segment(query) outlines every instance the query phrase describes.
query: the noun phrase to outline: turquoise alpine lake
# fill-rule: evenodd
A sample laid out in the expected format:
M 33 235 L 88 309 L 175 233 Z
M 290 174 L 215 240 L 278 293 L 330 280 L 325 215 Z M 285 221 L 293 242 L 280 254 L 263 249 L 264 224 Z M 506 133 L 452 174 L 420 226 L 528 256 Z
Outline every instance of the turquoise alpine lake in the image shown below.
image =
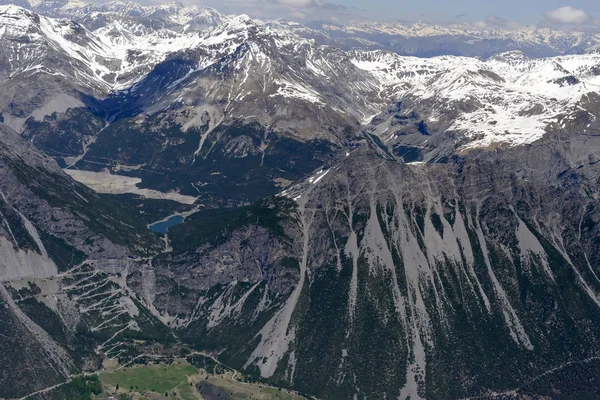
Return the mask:
M 148 226 L 151 231 L 160 233 L 167 234 L 170 227 L 180 224 L 184 221 L 184 217 L 180 215 L 175 215 L 165 220 L 161 221 L 152 224 Z

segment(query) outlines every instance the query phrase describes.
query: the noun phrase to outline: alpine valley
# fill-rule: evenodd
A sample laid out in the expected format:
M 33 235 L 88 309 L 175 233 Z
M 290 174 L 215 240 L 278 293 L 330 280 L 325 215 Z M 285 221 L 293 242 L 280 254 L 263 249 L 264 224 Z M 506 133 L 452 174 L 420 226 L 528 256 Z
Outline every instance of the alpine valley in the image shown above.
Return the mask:
M 264 21 L 176 3 L 152 6 L 120 2 L 23 1 L 0 5 L 0 399 L 79 399 L 75 381 L 117 364 L 126 369 L 141 361 L 186 358 L 192 363 L 217 363 L 244 377 L 279 392 L 323 399 L 600 399 L 600 52 L 600 35 L 593 32 L 404 24 Z M 183 221 L 162 233 L 149 229 L 175 216 Z M 245 398 L 223 391 L 218 398 Z

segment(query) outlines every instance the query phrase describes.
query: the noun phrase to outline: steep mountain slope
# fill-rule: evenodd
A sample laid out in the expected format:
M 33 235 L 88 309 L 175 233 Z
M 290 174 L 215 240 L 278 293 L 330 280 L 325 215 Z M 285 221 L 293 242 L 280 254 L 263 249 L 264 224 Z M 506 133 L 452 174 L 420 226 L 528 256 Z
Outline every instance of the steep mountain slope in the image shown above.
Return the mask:
M 82 27 L 74 23 L 48 19 L 14 6 L 0 6 L 0 21 L 1 25 L 0 46 L 1 79 L 3 88 L 0 107 L 4 122 L 19 131 L 25 119 L 30 116 L 39 118 L 56 111 L 64 112 L 67 108 L 83 105 L 80 93 L 100 95 L 106 91 L 106 84 L 96 78 L 95 71 L 91 66 L 94 57 L 89 55 L 103 49 L 101 43 Z
M 382 153 L 376 142 L 361 139 L 359 147 L 327 169 L 285 191 L 282 196 L 254 208 L 210 216 L 206 214 L 172 230 L 173 253 L 167 261 L 155 260 L 152 281 L 159 282 L 154 303 L 159 310 L 177 315 L 179 334 L 191 344 L 217 352 L 222 361 L 277 382 L 324 398 L 383 397 L 451 399 L 495 394 L 500 397 L 540 396 L 553 386 L 552 398 L 569 393 L 596 393 L 592 384 L 562 381 L 562 376 L 579 375 L 594 377 L 600 342 L 599 320 L 598 200 L 597 165 L 598 141 L 586 135 L 560 135 L 533 146 L 468 156 L 455 163 L 405 164 Z M 144 277 L 131 274 L 132 286 L 143 287 Z M 174 291 L 186 294 L 184 298 L 166 295 Z
M 323 397 L 366 397 L 457 398 L 503 392 L 507 396 L 542 395 L 550 384 L 556 393 L 582 393 L 594 387 L 562 378 L 573 375 L 593 377 L 599 343 L 597 322 L 600 310 L 598 270 L 598 148 L 595 136 L 556 132 L 528 147 L 518 146 L 494 153 L 469 154 L 454 163 L 408 164 L 392 159 L 371 135 L 357 141 L 357 147 L 277 197 L 247 208 L 199 213 L 170 233 L 172 252 L 147 260 L 124 262 L 119 282 L 139 304 L 148 304 L 183 340 L 201 350 L 214 351 L 222 361 L 280 384 Z M 30 291 L 50 294 L 46 279 L 13 280 L 7 285 L 17 291 L 2 298 L 12 311 L 11 298 L 26 309 Z M 106 287 L 103 274 L 77 268 L 49 281 L 68 279 L 58 287 L 67 287 L 75 271 L 89 289 Z M 131 357 L 128 340 L 115 340 L 97 350 L 109 356 Z M 30 311 L 47 330 L 47 318 Z M 154 331 L 149 325 L 140 326 L 139 336 Z M 10 223 L 16 238 L 19 224 Z M 85 273 L 97 277 L 88 282 Z
M 102 354 L 111 351 L 111 347 L 125 338 L 165 339 L 169 337 L 168 329 L 147 311 L 123 285 L 122 280 L 130 266 L 161 250 L 162 245 L 135 216 L 135 212 L 112 199 L 103 198 L 66 176 L 52 160 L 40 154 L 4 125 L 0 124 L 0 309 L 2 315 L 0 365 L 0 397 L 17 398 L 65 381 L 71 375 L 83 370 L 95 370 L 102 361 Z M 119 345 L 133 352 L 136 346 L 129 339 Z

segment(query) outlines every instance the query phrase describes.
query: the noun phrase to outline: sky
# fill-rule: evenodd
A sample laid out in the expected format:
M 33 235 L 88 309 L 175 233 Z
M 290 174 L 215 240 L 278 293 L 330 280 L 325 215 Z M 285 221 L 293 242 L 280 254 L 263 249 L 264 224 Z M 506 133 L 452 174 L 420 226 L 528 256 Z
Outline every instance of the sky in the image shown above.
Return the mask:
M 515 24 L 528 25 L 547 25 L 569 27 L 600 27 L 600 0 L 572 0 L 567 3 L 559 0 L 408 0 L 184 0 L 189 4 L 212 6 L 225 12 L 238 13 L 246 13 L 254 17 L 283 18 L 301 20 L 349 20 L 371 19 L 386 21 L 416 21 L 421 20 L 429 22 L 465 22 L 491 26 L 495 25 L 499 26 Z

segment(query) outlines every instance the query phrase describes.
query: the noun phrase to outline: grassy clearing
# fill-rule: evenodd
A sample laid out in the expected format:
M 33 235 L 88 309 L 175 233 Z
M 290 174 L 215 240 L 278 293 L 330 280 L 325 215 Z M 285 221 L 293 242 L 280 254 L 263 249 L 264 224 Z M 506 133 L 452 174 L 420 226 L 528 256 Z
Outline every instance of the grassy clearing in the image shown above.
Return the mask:
M 142 393 L 148 391 L 163 394 L 167 392 L 171 393 L 178 387 L 183 384 L 189 387 L 188 378 L 197 374 L 198 370 L 192 366 L 182 361 L 177 361 L 169 365 L 151 365 L 125 368 L 108 373 L 101 374 L 102 381 L 105 387 L 114 391 L 117 387 L 121 390 Z
M 284 389 L 281 390 L 255 383 L 248 383 L 239 381 L 232 378 L 232 372 L 210 373 L 203 369 L 198 369 L 183 360 L 178 360 L 168 365 L 156 364 L 119 369 L 112 372 L 105 372 L 100 375 L 105 394 L 121 400 L 233 400 L 255 399 L 260 400 L 299 400 L 304 398 Z

